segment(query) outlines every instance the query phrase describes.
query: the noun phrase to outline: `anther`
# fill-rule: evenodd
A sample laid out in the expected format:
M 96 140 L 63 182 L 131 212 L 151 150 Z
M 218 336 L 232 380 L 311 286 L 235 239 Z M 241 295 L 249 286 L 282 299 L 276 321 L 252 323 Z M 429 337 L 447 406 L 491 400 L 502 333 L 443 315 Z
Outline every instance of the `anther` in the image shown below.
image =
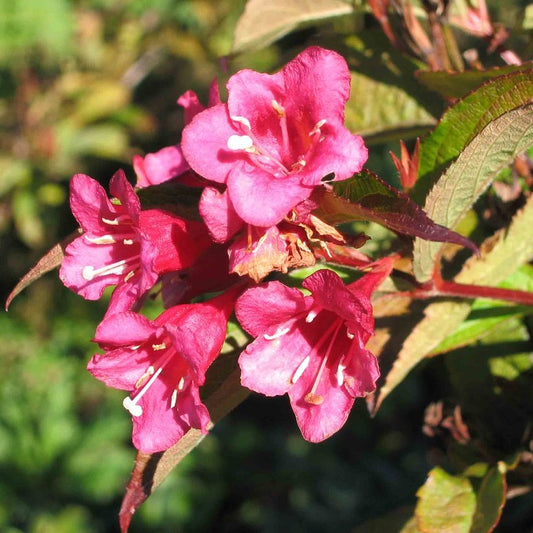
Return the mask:
M 231 135 L 227 141 L 227 145 L 229 149 L 234 151 L 245 150 L 249 149 L 253 147 L 253 142 L 252 138 L 247 135 L 241 135 L 243 136 L 235 135 Z
M 129 411 L 132 416 L 137 417 L 142 415 L 143 414 L 143 410 L 141 406 L 139 405 L 133 400 L 128 396 L 129 397 L 124 398 L 123 403 L 124 408 L 128 411 Z
M 249 131 L 251 130 L 251 126 L 250 122 L 246 117 L 240 116 L 233 116 L 229 117 L 234 121 L 240 123 L 246 127 Z
M 300 364 L 291 379 L 292 384 L 295 384 L 299 379 L 302 375 L 308 366 L 310 362 L 310 357 L 308 354 Z
M 274 98 L 271 103 L 272 107 L 278 115 L 280 118 L 285 116 L 286 115 L 285 110 Z
M 319 313 L 319 310 L 313 309 L 311 310 L 310 310 L 305 319 L 306 323 L 311 323 L 316 317 Z
M 174 389 L 172 393 L 171 400 L 171 404 L 170 406 L 172 410 L 175 406 L 176 406 L 177 402 L 178 389 Z
M 285 328 L 278 328 L 278 330 L 276 330 L 274 334 L 270 335 L 265 333 L 263 336 L 266 340 L 273 340 L 279 338 L 283 336 L 290 331 L 290 330 L 289 326 Z

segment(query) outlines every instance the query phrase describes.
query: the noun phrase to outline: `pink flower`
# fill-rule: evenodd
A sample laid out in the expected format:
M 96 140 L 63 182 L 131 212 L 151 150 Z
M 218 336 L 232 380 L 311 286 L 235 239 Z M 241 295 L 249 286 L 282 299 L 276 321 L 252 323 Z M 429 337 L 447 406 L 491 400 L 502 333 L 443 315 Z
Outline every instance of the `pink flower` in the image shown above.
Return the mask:
M 99 299 L 107 286 L 129 284 L 134 290 L 135 296 L 140 296 L 154 285 L 158 276 L 153 267 L 155 248 L 146 245 L 140 230 L 140 202 L 126 178 L 124 172 L 120 170 L 110 180 L 110 192 L 121 203 L 112 203 L 99 183 L 86 175 L 78 174 L 72 178 L 70 201 L 71 208 L 84 233 L 67 246 L 60 271 L 60 278 L 66 286 L 86 299 L 93 300 Z
M 340 429 L 346 421 L 356 397 L 361 397 L 374 390 L 379 371 L 376 357 L 364 348 L 373 331 L 373 320 L 370 294 L 389 272 L 370 273 L 347 287 L 333 270 L 321 269 L 303 281 L 303 286 L 312 293 L 306 297 L 298 290 L 274 281 L 248 289 L 237 301 L 236 314 L 241 324 L 255 339 L 240 356 L 241 381 L 244 386 L 268 396 L 288 394 L 299 427 L 305 439 L 314 442 L 322 441 Z
M 145 187 L 162 183 L 179 176 L 183 176 L 190 168 L 183 155 L 180 144 L 165 147 L 154 153 L 148 153 L 144 158 L 138 155 L 133 156 L 133 164 L 137 178 L 137 187 Z M 185 116 L 184 120 L 186 124 L 190 123 L 193 117 L 205 109 L 194 92 L 190 90 L 178 98 L 177 103 L 184 108 Z M 210 87 L 209 96 L 209 107 L 221 102 L 220 101 L 217 82 L 215 79 Z M 187 176 L 190 182 L 191 176 Z
M 319 206 L 312 197 L 294 207 L 286 217 L 276 225 L 269 227 L 254 226 L 243 221 L 234 209 L 227 191 L 221 193 L 213 187 L 206 187 L 201 198 L 199 208 L 212 237 L 217 242 L 230 242 L 228 249 L 230 271 L 242 276 L 246 275 L 258 282 L 274 270 L 285 272 L 290 268 L 312 266 L 315 262 L 313 247 L 322 245 L 324 240 L 332 240 L 338 243 L 345 243 L 344 239 L 340 233 L 310 213 Z
M 334 180 L 345 180 L 360 170 L 367 157 L 367 151 L 360 136 L 353 135 L 344 126 L 344 108 L 350 92 L 350 75 L 345 60 L 335 52 L 312 46 L 300 54 L 279 72 L 271 76 L 244 69 L 231 77 L 227 85 L 229 95 L 227 104 L 218 104 L 196 115 L 183 132 L 182 146 L 183 152 L 192 169 L 208 180 L 225 184 L 232 204 L 241 219 L 254 226 L 270 227 L 279 223 L 294 206 L 309 197 L 315 187 L 320 186 L 324 177 L 334 175 Z
M 204 383 L 206 371 L 219 353 L 225 338 L 228 318 L 232 311 L 236 293 L 231 291 L 207 302 L 176 306 L 164 312 L 152 322 L 141 315 L 131 312 L 118 313 L 106 318 L 97 328 L 95 340 L 107 352 L 94 355 L 88 365 L 88 370 L 96 377 L 111 387 L 131 391 L 130 395 L 124 399 L 124 406 L 131 413 L 133 422 L 133 442 L 136 448 L 147 453 L 162 451 L 172 446 L 191 428 L 197 428 L 206 433 L 210 420 L 209 414 L 199 395 L 199 387 Z
M 118 285 L 109 307 L 114 313 L 128 309 L 154 285 L 160 274 L 189 267 L 212 244 L 205 225 L 199 222 L 187 221 L 157 209 L 142 211 L 139 200 L 122 171 L 118 171 L 110 180 L 110 192 L 120 203 L 110 201 L 100 184 L 88 176 L 81 174 L 75 175 L 72 180 L 70 201 L 72 211 L 84 233 L 67 246 L 60 271 L 60 278 L 66 286 L 86 299 L 93 300 L 99 299 L 107 286 Z

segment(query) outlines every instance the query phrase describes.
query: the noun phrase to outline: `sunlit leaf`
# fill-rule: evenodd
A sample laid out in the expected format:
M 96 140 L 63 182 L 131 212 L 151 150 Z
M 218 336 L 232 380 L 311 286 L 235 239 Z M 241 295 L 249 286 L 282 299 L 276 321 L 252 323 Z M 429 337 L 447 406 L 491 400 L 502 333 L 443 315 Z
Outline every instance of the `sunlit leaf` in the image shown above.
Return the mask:
M 439 180 L 426 199 L 425 211 L 435 222 L 450 228 L 454 228 L 467 211 L 500 171 L 512 161 L 516 155 L 533 145 L 533 105 L 527 105 L 503 114 L 488 125 L 475 137 Z M 414 271 L 418 281 L 425 281 L 431 277 L 441 245 L 430 243 L 421 239 L 416 239 L 414 250 Z
M 351 13 L 353 8 L 350 2 L 342 0 L 270 0 L 266 2 L 262 0 L 248 0 L 245 9 L 236 26 L 234 36 L 233 53 L 237 53 L 247 49 L 259 46 L 265 46 L 293 30 L 301 24 L 330 18 Z
M 445 531 L 449 533 L 470 533 L 476 506 L 476 497 L 471 483 L 468 478 L 450 475 L 439 467 L 435 467 L 430 473 L 424 485 L 418 490 L 417 495 L 419 499 L 416 509 L 417 520 L 420 531 L 427 533 L 441 533 Z
M 421 136 L 430 130 L 435 124 L 435 118 L 417 101 L 416 97 L 399 87 L 370 77 L 362 73 L 356 71 L 351 74 L 352 87 L 351 95 L 346 107 L 346 124 L 349 129 L 363 136 L 368 144 L 384 142 L 399 139 L 407 139 Z
M 533 195 L 523 209 L 519 211 L 508 228 L 497 233 L 491 241 L 481 248 L 482 258 L 471 257 L 454 281 L 461 283 L 469 283 L 491 285 L 496 285 L 505 279 L 522 265 L 533 258 L 533 239 L 523 237 L 529 235 L 533 226 Z M 424 317 L 412 330 L 403 343 L 391 369 L 385 377 L 385 381 L 379 392 L 376 409 L 397 385 L 402 382 L 411 369 L 449 336 L 453 334 L 470 313 L 471 301 L 450 301 L 431 302 L 424 311 Z
M 404 234 L 441 242 L 450 242 L 471 248 L 475 250 L 475 246 L 469 240 L 454 232 L 433 222 L 418 205 L 411 200 L 408 195 L 394 188 L 369 171 L 365 170 L 348 180 L 338 182 L 333 185 L 334 194 L 328 191 L 323 196 L 320 206 L 321 211 L 320 216 L 328 222 L 333 223 L 350 222 L 356 220 L 364 220 L 377 222 L 396 232 Z
M 420 154 L 419 178 L 412 191 L 412 196 L 417 202 L 422 204 L 435 179 L 441 175 L 443 171 L 463 150 L 469 142 L 491 122 L 503 114 L 532 101 L 533 97 L 533 70 L 503 76 L 488 82 L 446 111 L 435 130 L 421 142 Z
M 479 299 L 475 301 L 467 320 L 460 324 L 456 331 L 442 342 L 431 352 L 432 356 L 465 346 L 478 340 L 489 334 L 498 326 L 516 317 L 533 313 L 533 307 L 529 306 L 513 305 L 496 301 Z M 506 288 L 533 292 L 533 267 L 524 264 L 520 269 L 498 286 Z
M 437 71 L 421 70 L 416 73 L 417 78 L 428 88 L 438 93 L 445 98 L 461 98 L 478 87 L 483 83 L 500 76 L 526 70 L 532 69 L 532 62 L 526 62 L 520 65 L 509 65 L 482 70 L 450 71 Z

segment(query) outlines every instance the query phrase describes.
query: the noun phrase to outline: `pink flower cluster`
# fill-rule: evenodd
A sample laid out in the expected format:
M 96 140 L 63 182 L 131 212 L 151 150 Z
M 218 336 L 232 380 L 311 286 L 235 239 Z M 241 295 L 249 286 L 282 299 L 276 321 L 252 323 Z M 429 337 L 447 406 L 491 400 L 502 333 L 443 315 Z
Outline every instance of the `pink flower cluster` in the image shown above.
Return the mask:
M 103 351 L 89 361 L 88 371 L 108 385 L 129 392 L 123 403 L 133 418 L 133 444 L 143 452 L 158 452 L 173 446 L 191 427 L 206 432 L 211 419 L 199 393 L 207 371 L 220 352 L 225 339 L 228 322 L 233 311 L 241 325 L 253 338 L 239 358 L 243 386 L 268 396 L 288 394 L 302 435 L 313 443 L 325 439 L 344 425 L 355 399 L 374 390 L 379 371 L 376 358 L 364 347 L 374 330 L 370 294 L 391 270 L 377 268 L 347 287 L 334 271 L 320 268 L 302 282 L 307 294 L 276 281 L 261 282 L 272 272 L 313 265 L 329 243 L 344 244 L 343 235 L 314 215 L 323 189 L 360 171 L 368 156 L 362 139 L 344 128 L 344 111 L 350 88 L 350 76 L 345 60 L 335 52 L 313 46 L 304 51 L 273 76 L 243 69 L 228 80 L 228 102 L 220 102 L 216 85 L 211 88 L 208 108 L 204 108 L 190 90 L 177 101 L 186 109 L 182 143 L 134 160 L 138 189 L 166 182 L 191 186 L 200 194 L 198 220 L 186 220 L 167 207 L 143 209 L 138 196 L 121 170 L 110 181 L 111 200 L 97 181 L 85 175 L 75 175 L 71 183 L 70 205 L 82 232 L 66 249 L 59 276 L 65 285 L 88 300 L 99 299 L 107 287 L 114 286 L 107 313 L 96 331 L 95 340 Z M 140 314 L 145 298 L 157 285 L 166 310 L 153 321 Z

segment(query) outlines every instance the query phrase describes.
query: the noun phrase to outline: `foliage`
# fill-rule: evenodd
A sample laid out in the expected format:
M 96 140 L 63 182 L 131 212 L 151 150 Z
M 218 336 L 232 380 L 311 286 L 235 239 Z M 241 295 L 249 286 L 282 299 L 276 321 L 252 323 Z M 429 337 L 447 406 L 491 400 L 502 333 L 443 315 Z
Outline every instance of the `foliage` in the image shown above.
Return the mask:
M 348 61 L 353 89 L 346 110 L 346 127 L 364 137 L 372 154 L 365 170 L 326 190 L 315 213 L 347 235 L 350 245 L 328 244 L 315 254 L 349 283 L 387 256 L 393 270 L 372 298 L 376 328 L 366 348 L 379 357 L 382 376 L 376 391 L 366 398 L 372 421 L 359 404 L 344 431 L 319 446 L 303 442 L 293 429 L 285 401 L 250 399 L 228 414 L 249 395 L 239 382 L 236 358 L 250 339 L 233 319 L 220 359 L 209 370 L 202 394 L 215 426 L 210 437 L 193 428 L 168 451 L 138 455 L 122 505 L 122 530 L 139 507 L 130 530 L 201 531 L 209 528 L 304 531 L 435 531 L 480 532 L 518 530 L 530 524 L 531 512 L 520 507 L 531 487 L 531 415 L 533 260 L 532 68 L 528 13 L 513 2 L 489 4 L 490 16 L 483 2 L 347 2 L 339 0 L 266 2 L 130 2 L 48 0 L 36 11 L 27 2 L 1 3 L 0 114 L 3 125 L 0 134 L 0 232 L 6 275 L 3 286 L 6 295 L 40 254 L 75 229 L 65 213 L 65 182 L 74 171 L 102 176 L 130 162 L 134 154 L 177 143 L 183 120 L 172 106 L 176 97 L 190 87 L 205 95 L 212 76 L 228 77 L 214 59 L 223 55 L 230 74 L 242 68 L 274 71 L 308 44 L 338 50 Z M 1 391 L 0 442 L 1 491 L 6 495 L 0 509 L 0 527 L 15 531 L 112 531 L 132 456 L 127 442 L 129 427 L 116 395 L 82 374 L 102 306 L 83 307 L 46 277 L 31 287 L 0 322 L 1 349 L 8 380 Z M 145 210 L 172 202 L 174 214 L 198 217 L 196 190 L 162 185 L 138 191 Z M 61 262 L 66 241 L 33 268 L 11 296 Z M 318 266 L 272 275 L 295 287 Z M 395 163 L 399 178 L 384 154 L 402 141 L 402 155 Z M 146 313 L 152 319 L 161 311 L 161 303 L 149 301 Z M 511 27 L 507 31 L 491 21 L 503 20 Z M 43 32 L 27 31 L 39 21 Z

